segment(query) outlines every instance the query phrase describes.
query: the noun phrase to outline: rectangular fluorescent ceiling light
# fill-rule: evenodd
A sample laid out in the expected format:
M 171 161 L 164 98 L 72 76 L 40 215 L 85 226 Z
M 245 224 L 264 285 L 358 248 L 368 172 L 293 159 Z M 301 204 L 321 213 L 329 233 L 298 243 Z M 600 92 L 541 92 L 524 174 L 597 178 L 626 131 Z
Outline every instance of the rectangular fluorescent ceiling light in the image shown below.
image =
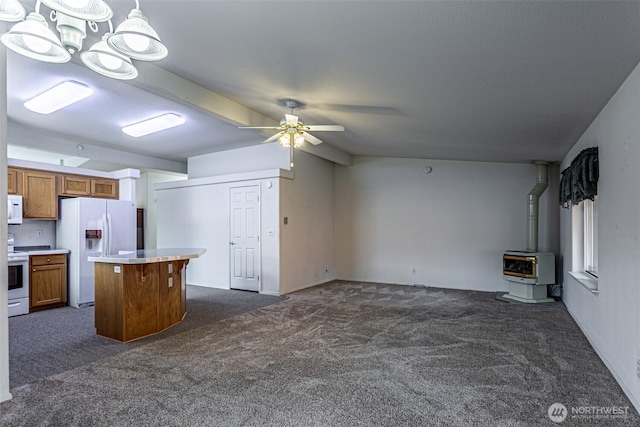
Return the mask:
M 63 108 L 75 103 L 91 95 L 94 91 L 89 87 L 81 83 L 74 81 L 66 81 L 58 85 L 25 102 L 24 106 L 28 109 L 37 113 L 44 114 L 49 114 Z
M 173 113 L 168 113 L 163 115 L 124 127 L 121 130 L 126 134 L 135 137 L 139 137 L 181 125 L 185 123 L 185 118 Z

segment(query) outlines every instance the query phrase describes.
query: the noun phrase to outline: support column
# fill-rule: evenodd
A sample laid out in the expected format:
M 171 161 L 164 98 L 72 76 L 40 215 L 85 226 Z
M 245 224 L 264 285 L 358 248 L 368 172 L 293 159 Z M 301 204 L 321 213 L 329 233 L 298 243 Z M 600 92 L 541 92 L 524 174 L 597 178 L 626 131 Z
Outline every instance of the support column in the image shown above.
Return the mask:
M 5 266 L 0 272 L 0 326 L 0 402 L 12 399 L 9 386 L 9 366 L 8 299 L 8 289 L 7 285 L 8 280 L 7 257 L 7 244 L 3 243 L 7 241 L 8 228 L 7 223 L 7 120 L 7 82 L 6 49 L 4 45 L 0 43 L 0 197 L 2 209 L 0 209 L 0 265 Z M 5 22 L 0 22 L 0 35 L 6 31 L 6 26 Z

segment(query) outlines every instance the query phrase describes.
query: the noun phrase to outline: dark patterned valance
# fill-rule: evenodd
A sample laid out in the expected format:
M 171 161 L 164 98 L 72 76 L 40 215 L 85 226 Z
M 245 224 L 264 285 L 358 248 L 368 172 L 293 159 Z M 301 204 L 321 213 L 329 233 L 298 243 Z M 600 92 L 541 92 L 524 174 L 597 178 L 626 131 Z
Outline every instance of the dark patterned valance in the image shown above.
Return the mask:
M 569 208 L 573 205 L 576 205 L 586 199 L 593 200 L 597 193 L 597 184 L 599 175 L 598 158 L 598 147 L 592 147 L 583 150 L 571 163 L 571 165 L 562 172 L 559 195 L 559 203 L 564 208 Z

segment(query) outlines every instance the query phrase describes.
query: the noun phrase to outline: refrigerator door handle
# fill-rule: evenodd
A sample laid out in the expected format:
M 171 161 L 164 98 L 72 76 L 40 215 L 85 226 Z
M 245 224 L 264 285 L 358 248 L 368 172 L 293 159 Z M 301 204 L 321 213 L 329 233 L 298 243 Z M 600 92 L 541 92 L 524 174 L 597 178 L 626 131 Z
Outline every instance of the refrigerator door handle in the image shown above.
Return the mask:
M 108 215 L 106 213 L 102 215 L 103 225 L 103 235 L 102 256 L 110 256 L 110 237 L 109 239 L 110 233 L 110 227 Z
M 108 256 L 112 255 L 111 250 L 112 252 L 112 227 L 111 216 L 110 214 L 106 214 L 108 228 L 107 239 Z
M 108 243 L 109 255 L 112 255 L 111 250 L 112 252 L 112 234 L 113 236 L 112 226 L 111 215 L 109 214 L 107 214 L 108 225 L 109 229 L 108 238 Z

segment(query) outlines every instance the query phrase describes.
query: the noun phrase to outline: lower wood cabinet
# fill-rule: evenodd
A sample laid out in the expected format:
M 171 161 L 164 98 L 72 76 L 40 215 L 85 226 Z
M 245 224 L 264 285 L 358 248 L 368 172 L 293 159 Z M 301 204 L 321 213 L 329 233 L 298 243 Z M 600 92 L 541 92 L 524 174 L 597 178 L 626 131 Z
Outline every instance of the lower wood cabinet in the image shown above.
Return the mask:
M 29 265 L 29 288 L 30 312 L 46 309 L 65 306 L 67 301 L 67 258 L 65 254 L 56 254 L 54 255 L 36 255 L 30 256 Z
M 95 263 L 95 323 L 97 335 L 106 337 L 123 342 L 127 342 L 157 333 L 180 322 L 186 313 L 186 289 L 185 270 L 188 260 L 138 264 Z

